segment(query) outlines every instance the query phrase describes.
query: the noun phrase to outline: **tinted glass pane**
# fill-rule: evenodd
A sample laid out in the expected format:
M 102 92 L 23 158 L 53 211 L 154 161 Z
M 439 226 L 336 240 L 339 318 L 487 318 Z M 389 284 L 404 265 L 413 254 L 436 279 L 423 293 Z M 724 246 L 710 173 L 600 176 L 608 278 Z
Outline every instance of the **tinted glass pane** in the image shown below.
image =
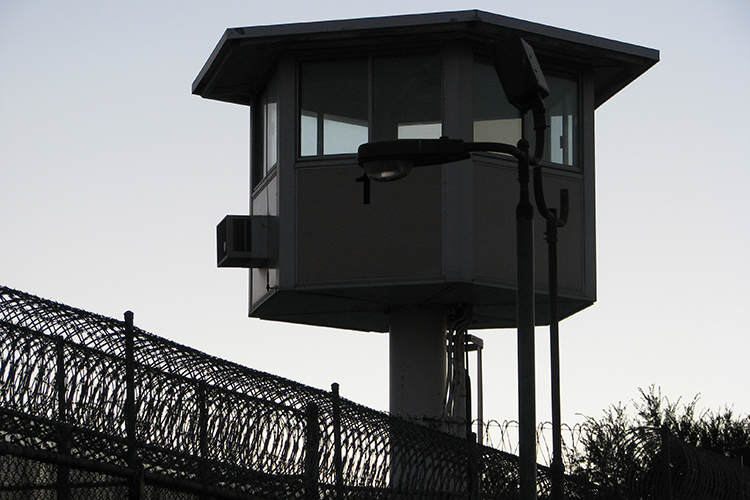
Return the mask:
M 417 56 L 374 58 L 373 63 L 373 131 L 372 140 L 382 140 L 402 138 L 440 138 L 442 129 L 442 85 L 440 57 L 436 55 L 421 55 Z
M 369 130 L 367 120 L 359 120 L 349 117 L 324 114 L 323 121 L 324 138 L 323 147 L 323 154 L 327 155 L 334 154 L 340 154 L 356 152 L 359 145 L 368 142 L 368 136 Z
M 368 61 L 364 58 L 332 61 L 321 61 L 307 62 L 300 64 L 300 151 L 302 156 L 310 156 L 328 154 L 355 153 L 359 145 L 367 141 L 369 128 L 368 121 Z
M 578 131 L 578 88 L 577 81 L 571 78 L 551 75 L 545 75 L 550 91 L 550 96 L 545 99 L 548 117 L 548 132 L 545 159 L 553 162 L 572 166 L 577 165 Z
M 260 95 L 257 103 L 257 107 L 251 115 L 252 119 L 253 136 L 251 140 L 254 149 L 258 145 L 252 156 L 252 183 L 255 188 L 268 174 L 271 169 L 275 166 L 278 160 L 278 88 L 276 79 L 272 78 Z
M 492 63 L 475 60 L 473 80 L 473 122 L 474 142 L 499 142 L 514 144 L 522 137 L 522 122 L 519 111 L 508 103 Z M 551 92 L 545 100 L 548 126 L 545 145 L 545 160 L 555 163 L 573 166 L 577 165 L 579 128 L 578 111 L 578 82 L 573 78 L 556 75 L 544 74 Z M 529 115 L 528 120 L 527 138 L 533 138 L 532 120 Z
M 269 102 L 264 105 L 265 125 L 265 134 L 264 177 L 270 169 L 276 165 L 278 152 L 278 106 L 277 102 Z
M 264 107 L 264 123 L 265 139 L 264 162 L 264 175 L 266 175 L 270 169 L 276 165 L 278 153 L 278 87 L 275 77 L 269 83 L 266 91 Z
M 522 122 L 519 111 L 507 101 L 493 65 L 488 62 L 476 61 L 474 65 L 473 78 L 473 105 L 472 109 L 474 142 L 501 142 L 515 145 L 522 136 Z
M 301 137 L 300 142 L 300 151 L 301 156 L 314 156 L 318 154 L 318 130 L 317 115 L 310 111 L 302 110 L 300 120 Z

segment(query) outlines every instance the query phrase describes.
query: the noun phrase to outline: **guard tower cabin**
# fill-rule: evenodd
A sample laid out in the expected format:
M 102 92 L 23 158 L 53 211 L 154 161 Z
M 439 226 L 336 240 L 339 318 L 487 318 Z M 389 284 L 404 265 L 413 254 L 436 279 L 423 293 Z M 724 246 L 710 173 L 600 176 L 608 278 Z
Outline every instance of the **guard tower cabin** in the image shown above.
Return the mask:
M 390 184 L 366 183 L 354 157 L 360 144 L 381 139 L 444 137 L 515 144 L 523 135 L 532 139 L 531 126 L 506 100 L 489 56 L 488 44 L 505 37 L 522 37 L 534 50 L 549 85 L 546 150 L 542 165 L 547 196 L 554 207 L 560 188 L 570 192 L 570 215 L 559 241 L 560 316 L 564 319 L 596 301 L 594 111 L 659 60 L 655 50 L 479 11 L 468 11 L 228 29 L 193 84 L 193 93 L 210 99 L 248 106 L 251 117 L 251 195 L 249 215 L 228 216 L 217 228 L 218 266 L 250 268 L 249 316 L 270 320 L 364 331 L 389 331 L 389 311 L 400 306 L 454 307 L 457 303 L 473 305 L 472 329 L 515 327 L 516 291 L 514 212 L 518 198 L 516 162 L 512 157 L 491 153 L 476 153 L 469 159 L 435 168 L 415 169 L 407 178 Z M 548 322 L 546 259 L 536 259 L 537 325 Z M 544 223 L 535 224 L 537 255 L 545 253 Z

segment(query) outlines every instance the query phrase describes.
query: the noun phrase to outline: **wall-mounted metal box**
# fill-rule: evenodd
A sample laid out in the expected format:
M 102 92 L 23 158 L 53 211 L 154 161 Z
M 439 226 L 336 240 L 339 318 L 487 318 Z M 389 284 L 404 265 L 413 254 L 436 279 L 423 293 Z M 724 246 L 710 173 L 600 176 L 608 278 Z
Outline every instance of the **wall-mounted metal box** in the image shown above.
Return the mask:
M 227 215 L 217 226 L 217 267 L 259 268 L 268 266 L 272 257 L 271 239 L 271 216 L 247 216 Z
M 228 29 L 192 86 L 195 95 L 248 106 L 251 116 L 251 215 L 274 217 L 279 226 L 269 242 L 278 246 L 278 258 L 251 268 L 250 316 L 265 319 L 359 330 L 388 331 L 388 311 L 395 306 L 423 304 L 450 307 L 459 303 L 474 304 L 474 329 L 516 326 L 515 207 L 518 200 L 517 170 L 513 157 L 477 152 L 468 160 L 415 171 L 397 183 L 361 183 L 362 171 L 354 161 L 359 144 L 380 139 L 447 137 L 466 140 L 514 143 L 531 127 L 507 101 L 494 70 L 488 45 L 497 39 L 520 36 L 532 46 L 549 85 L 547 147 L 543 165 L 548 201 L 554 207 L 560 188 L 570 192 L 570 216 L 558 243 L 561 317 L 569 316 L 596 301 L 594 154 L 594 110 L 658 61 L 658 51 L 478 11 L 446 13 Z M 546 259 L 536 258 L 537 324 L 547 322 Z M 537 255 L 545 255 L 544 223 L 535 224 Z

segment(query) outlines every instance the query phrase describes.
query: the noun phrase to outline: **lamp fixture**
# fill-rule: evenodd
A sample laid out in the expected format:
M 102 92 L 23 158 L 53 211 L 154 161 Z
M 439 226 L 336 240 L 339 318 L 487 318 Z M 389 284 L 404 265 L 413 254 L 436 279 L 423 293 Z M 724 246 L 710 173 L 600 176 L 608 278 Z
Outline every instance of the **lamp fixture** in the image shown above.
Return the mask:
M 356 162 L 364 169 L 367 176 L 370 180 L 383 182 L 399 180 L 409 174 L 412 168 L 416 167 L 446 163 L 467 159 L 470 155 L 463 140 L 444 138 L 438 139 L 407 139 L 376 141 L 359 145 Z

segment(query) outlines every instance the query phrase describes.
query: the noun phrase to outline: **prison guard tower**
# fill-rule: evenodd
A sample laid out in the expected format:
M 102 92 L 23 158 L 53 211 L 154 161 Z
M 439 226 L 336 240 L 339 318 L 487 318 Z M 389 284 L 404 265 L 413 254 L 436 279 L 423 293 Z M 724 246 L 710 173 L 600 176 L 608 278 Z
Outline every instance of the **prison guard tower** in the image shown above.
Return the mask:
M 399 139 L 457 139 L 515 144 L 523 137 L 533 137 L 533 124 L 506 100 L 488 49 L 494 41 L 520 36 L 534 51 L 547 82 L 545 151 L 542 161 L 545 188 L 550 193 L 569 192 L 569 219 L 559 242 L 559 317 L 565 318 L 593 304 L 596 299 L 594 156 L 594 111 L 659 60 L 655 50 L 483 12 L 469 11 L 228 29 L 193 83 L 193 93 L 205 98 L 247 106 L 251 117 L 251 197 L 248 215 L 227 216 L 217 227 L 218 266 L 250 268 L 249 315 L 254 318 L 359 331 L 390 332 L 391 412 L 440 420 L 444 413 L 446 369 L 446 332 L 460 318 L 467 329 L 516 328 L 516 259 L 515 208 L 518 201 L 518 168 L 512 156 L 487 152 L 434 168 L 416 169 L 399 183 L 369 183 L 355 160 L 358 147 L 366 142 Z M 537 260 L 535 284 L 536 325 L 548 323 L 546 261 Z M 544 223 L 535 227 L 536 253 L 545 252 Z

